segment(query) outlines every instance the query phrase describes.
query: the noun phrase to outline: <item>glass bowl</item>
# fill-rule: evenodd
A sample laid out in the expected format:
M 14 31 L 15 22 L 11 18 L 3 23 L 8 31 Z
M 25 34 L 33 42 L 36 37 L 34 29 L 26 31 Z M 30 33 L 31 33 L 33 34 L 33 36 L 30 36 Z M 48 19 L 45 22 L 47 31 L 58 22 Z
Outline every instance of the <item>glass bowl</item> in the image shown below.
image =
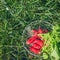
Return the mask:
M 30 54 L 37 57 L 43 54 L 43 49 L 44 49 L 44 47 L 46 45 L 45 43 L 46 43 L 44 39 L 43 35 L 49 34 L 48 33 L 51 33 L 52 30 L 53 30 L 53 25 L 50 23 L 46 21 L 43 20 L 37 20 L 37 21 L 32 22 L 26 26 L 25 29 L 23 30 L 23 33 L 22 33 L 22 42 L 23 42 L 23 45 L 26 50 Z M 41 42 L 39 43 L 39 42 L 34 42 L 35 40 L 38 41 L 39 40 L 39 41 L 42 41 L 42 43 Z M 42 44 L 42 46 L 40 46 L 40 43 Z M 36 44 L 39 44 L 39 46 L 36 45 Z M 34 48 L 37 48 L 34 50 Z M 32 51 L 33 49 L 34 51 Z M 35 44 L 35 43 L 37 43 Z M 32 48 L 32 47 L 34 47 Z M 48 37 L 48 36 L 47 36 Z M 36 39 L 37 38 L 37 39 Z M 47 40 L 46 41 L 47 41 Z M 41 49 L 41 50 L 40 50 Z M 39 51 L 40 50 L 40 51 Z M 44 52 L 45 53 L 45 52 Z M 46 53 L 47 54 L 47 53 Z

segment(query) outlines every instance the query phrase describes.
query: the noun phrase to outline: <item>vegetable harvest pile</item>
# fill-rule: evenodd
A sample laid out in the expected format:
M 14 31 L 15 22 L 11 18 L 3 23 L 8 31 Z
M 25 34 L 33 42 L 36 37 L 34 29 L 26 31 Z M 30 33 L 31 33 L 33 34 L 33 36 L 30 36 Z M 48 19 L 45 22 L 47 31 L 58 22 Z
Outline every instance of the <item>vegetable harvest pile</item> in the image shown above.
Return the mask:
M 48 33 L 48 30 L 46 29 L 44 30 L 41 28 L 37 30 L 33 29 L 35 30 L 32 30 L 33 34 L 33 36 L 29 38 L 26 42 L 26 44 L 29 44 L 31 46 L 29 48 L 31 49 L 29 50 L 36 54 L 40 54 L 42 49 L 44 45 L 45 40 L 44 40 L 42 36 L 37 36 L 40 34 L 44 34 Z

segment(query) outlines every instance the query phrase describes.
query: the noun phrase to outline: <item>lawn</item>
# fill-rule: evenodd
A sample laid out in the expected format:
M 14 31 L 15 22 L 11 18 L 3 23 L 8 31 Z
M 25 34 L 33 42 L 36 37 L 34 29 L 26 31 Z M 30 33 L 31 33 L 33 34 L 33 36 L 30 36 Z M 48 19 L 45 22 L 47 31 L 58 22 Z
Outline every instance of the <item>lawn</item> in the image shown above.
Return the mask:
M 0 60 L 60 60 L 60 0 L 0 0 Z M 43 59 L 46 57 L 44 54 L 43 58 L 40 58 L 40 54 L 39 57 L 33 56 L 28 53 L 24 48 L 22 41 L 22 35 L 23 31 L 27 25 L 28 25 L 32 22 L 37 21 L 41 21 L 39 20 L 43 20 L 47 22 L 48 22 L 53 25 L 53 30 L 50 34 L 50 36 L 49 34 L 45 35 L 44 36 L 45 39 L 48 39 L 49 36 L 49 40 L 50 42 L 51 40 L 50 47 L 48 45 L 47 51 L 44 47 L 43 51 L 44 50 L 48 52 L 46 53 L 49 54 L 49 58 L 47 59 Z M 47 44 L 49 44 L 48 42 Z

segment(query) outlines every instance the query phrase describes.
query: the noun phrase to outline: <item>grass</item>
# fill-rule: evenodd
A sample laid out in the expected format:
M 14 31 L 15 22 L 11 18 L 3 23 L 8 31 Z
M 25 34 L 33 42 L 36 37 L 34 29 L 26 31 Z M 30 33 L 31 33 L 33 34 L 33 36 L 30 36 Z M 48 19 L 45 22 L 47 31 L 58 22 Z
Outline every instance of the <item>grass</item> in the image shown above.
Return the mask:
M 29 55 L 23 47 L 22 42 L 21 44 L 22 40 L 21 42 L 22 37 L 22 33 L 25 27 L 30 23 L 37 20 L 45 20 L 53 24 L 54 26 L 53 36 L 51 33 L 51 37 L 54 36 L 54 40 L 52 37 L 51 39 L 55 48 L 54 49 L 52 56 L 53 56 L 55 51 L 56 56 L 54 59 L 54 57 L 50 59 L 52 60 L 55 60 L 56 57 L 56 59 L 57 60 L 59 60 L 60 58 L 59 59 L 57 58 L 59 57 L 60 57 L 60 26 L 59 28 L 60 24 L 59 21 L 60 23 L 60 1 L 58 0 L 0 0 L 0 60 L 40 60 L 42 59 L 33 56 L 33 57 Z M 56 52 L 57 50 L 57 54 Z

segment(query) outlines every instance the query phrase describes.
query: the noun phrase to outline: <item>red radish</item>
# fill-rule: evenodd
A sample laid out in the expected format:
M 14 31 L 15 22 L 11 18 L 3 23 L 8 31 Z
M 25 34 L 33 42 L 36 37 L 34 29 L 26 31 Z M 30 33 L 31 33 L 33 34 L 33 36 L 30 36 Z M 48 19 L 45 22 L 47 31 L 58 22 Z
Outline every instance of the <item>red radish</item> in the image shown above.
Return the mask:
M 32 37 L 30 38 L 26 41 L 26 44 L 30 44 L 34 42 L 33 41 L 36 39 Z
M 44 31 L 40 28 L 38 31 L 38 34 L 42 34 L 43 32 Z
M 35 43 L 31 45 L 33 46 L 32 47 L 36 48 L 37 49 L 41 49 L 41 46 Z
M 33 42 L 41 46 L 42 48 L 44 44 L 44 42 L 42 40 L 36 40 Z
M 33 47 L 30 47 L 30 51 L 36 54 L 40 54 L 40 50 Z
M 41 37 L 42 36 L 33 36 L 27 40 L 26 43 L 27 44 L 31 44 L 32 43 L 37 39 L 39 39 L 40 41 Z
M 32 36 L 37 39 L 37 38 L 40 39 L 42 38 L 42 36 L 34 35 L 36 36 Z

